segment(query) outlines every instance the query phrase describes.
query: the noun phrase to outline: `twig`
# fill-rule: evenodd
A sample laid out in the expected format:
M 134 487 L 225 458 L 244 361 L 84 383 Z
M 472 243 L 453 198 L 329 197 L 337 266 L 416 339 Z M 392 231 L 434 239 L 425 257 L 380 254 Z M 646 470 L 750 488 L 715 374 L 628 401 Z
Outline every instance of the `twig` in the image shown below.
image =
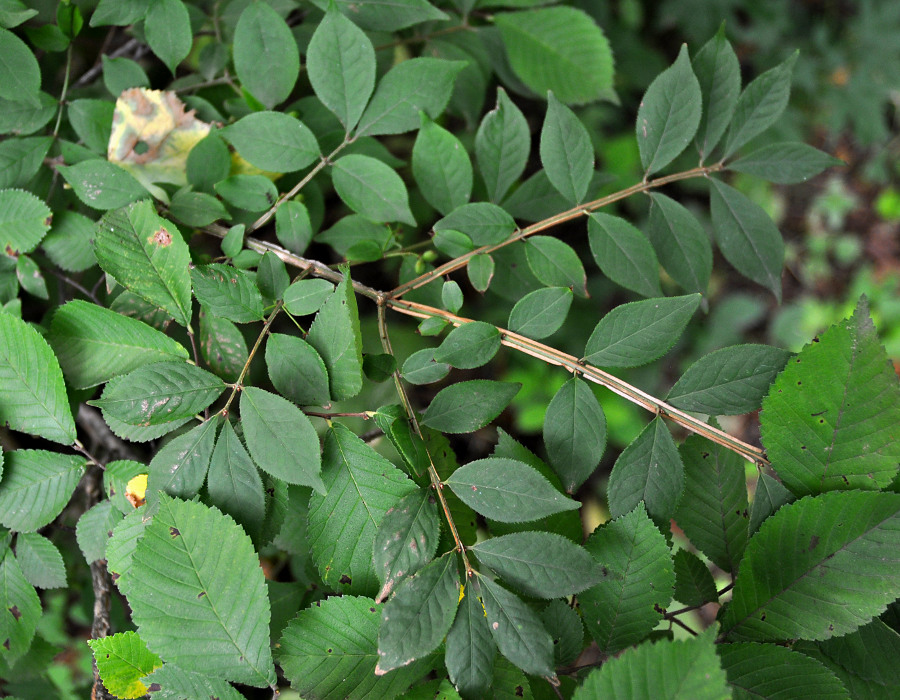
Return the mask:
M 116 436 L 109 428 L 103 419 L 99 411 L 82 403 L 79 407 L 76 417 L 76 422 L 88 435 L 93 443 L 90 449 L 95 450 L 95 446 L 103 447 L 107 456 L 135 461 L 142 461 L 142 456 L 131 448 L 127 443 Z M 92 456 L 86 455 L 90 459 L 96 461 Z
M 671 618 L 670 622 L 675 624 L 679 626 L 689 633 L 693 636 L 698 636 L 698 633 L 678 618 Z

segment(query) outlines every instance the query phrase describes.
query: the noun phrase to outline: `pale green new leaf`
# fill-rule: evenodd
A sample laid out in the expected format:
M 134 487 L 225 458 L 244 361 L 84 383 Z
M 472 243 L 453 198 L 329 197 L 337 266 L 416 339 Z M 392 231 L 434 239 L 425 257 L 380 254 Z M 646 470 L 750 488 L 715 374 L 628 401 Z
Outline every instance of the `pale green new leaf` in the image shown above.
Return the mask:
M 551 464 L 560 477 L 567 492 L 572 493 L 587 479 L 598 465 L 606 445 L 606 417 L 589 384 L 574 376 L 557 391 L 547 408 L 543 429 L 543 438 Z
M 625 219 L 602 213 L 591 213 L 588 220 L 588 229 L 590 248 L 595 261 L 602 272 L 614 282 L 641 295 L 654 298 L 663 296 L 659 284 L 658 262 L 653 248 L 643 233 Z
M 151 304 L 164 309 L 181 325 L 187 327 L 191 317 L 191 280 L 189 270 L 190 256 L 187 244 L 174 226 L 157 215 L 152 202 L 145 200 L 106 214 L 97 225 L 94 242 L 96 255 L 101 268 L 112 276 L 121 284 Z
M 479 429 L 496 419 L 522 387 L 520 383 L 503 382 L 490 380 L 471 380 L 453 384 L 441 390 L 432 400 L 422 419 L 423 424 L 440 431 L 451 433 L 469 433 Z
M 491 685 L 496 647 L 488 627 L 485 610 L 472 584 L 466 584 L 463 597 L 459 605 L 455 619 L 446 639 L 445 663 L 450 679 L 461 694 L 466 697 L 483 697 Z
M 851 318 L 836 324 L 802 350 L 777 379 L 764 401 L 760 421 L 761 436 L 772 464 L 785 485 L 797 496 L 838 489 L 878 489 L 889 485 L 897 473 L 900 462 L 900 384 L 869 316 L 867 302 L 863 298 Z
M 394 669 L 409 665 L 415 660 L 424 657 L 438 647 L 453 623 L 459 601 L 460 582 L 455 552 L 451 552 L 428 564 L 417 573 L 403 582 L 382 610 L 378 641 L 379 660 L 375 670 L 375 675 L 382 675 Z
M 460 369 L 472 369 L 484 365 L 495 356 L 501 345 L 500 333 L 495 326 L 481 321 L 476 321 L 463 324 L 451 331 L 438 348 L 433 351 L 433 363 L 443 363 Z M 404 364 L 404 375 L 407 374 Z
M 6 453 L 2 480 L 0 484 L 0 523 L 11 530 L 19 532 L 34 532 L 51 522 L 65 507 L 84 472 L 86 461 L 83 457 L 38 450 L 15 450 Z
M 844 165 L 843 161 L 802 142 L 772 143 L 730 163 L 728 169 L 757 176 L 775 183 L 784 184 L 792 184 L 804 182 L 832 166 Z
M 272 685 L 276 679 L 269 643 L 270 610 L 262 570 L 250 540 L 230 517 L 199 503 L 181 501 L 162 494 L 157 512 L 134 550 L 131 564 L 141 575 L 131 575 L 121 581 L 140 635 L 150 648 L 184 669 L 258 687 Z
M 59 551 L 51 541 L 37 533 L 23 533 L 18 534 L 16 538 L 16 558 L 27 580 L 35 587 L 45 589 L 66 588 L 66 573 L 62 557 Z
M 790 639 L 822 640 L 846 634 L 867 623 L 900 595 L 900 494 L 851 491 L 809 496 L 782 507 L 764 522 L 747 546 L 735 584 L 732 602 L 720 618 L 724 637 L 733 641 L 768 641 Z
M 423 124 L 414 143 L 412 154 L 412 166 L 414 178 L 422 194 L 428 202 L 443 215 L 448 215 L 453 210 L 469 201 L 473 184 L 473 171 L 471 162 L 465 148 L 456 136 L 423 115 Z
M 498 87 L 496 106 L 484 116 L 475 137 L 475 152 L 480 172 L 485 183 L 490 201 L 500 203 L 510 187 L 524 172 L 530 151 L 530 136 L 527 122 L 521 111 L 510 99 L 502 88 Z
M 167 442 L 153 457 L 147 469 L 148 477 L 147 496 L 151 502 L 155 500 L 157 492 L 163 492 L 169 495 L 184 498 L 191 498 L 196 495 L 202 486 L 207 473 L 214 448 L 216 436 L 221 418 L 217 415 Z
M 650 196 L 652 204 L 646 232 L 660 262 L 673 279 L 686 291 L 706 293 L 712 268 L 712 248 L 709 237 L 695 215 L 680 203 L 658 192 L 651 192 Z
M 10 314 L 0 312 L 0 424 L 15 430 L 37 435 L 61 444 L 71 444 L 76 438 L 75 425 L 69 405 L 59 364 L 46 340 L 30 325 Z
M 141 680 L 156 669 L 162 666 L 162 659 L 149 650 L 138 634 L 132 631 L 128 631 L 87 641 L 92 650 L 103 684 L 108 691 L 119 698 L 141 698 L 147 694 L 148 686 Z
M 235 69 L 242 86 L 269 109 L 288 98 L 297 80 L 300 66 L 298 45 L 284 19 L 266 2 L 250 2 L 241 13 L 234 31 L 233 57 Z M 276 64 L 279 70 L 271 70 Z
M 586 297 L 586 273 L 578 255 L 569 245 L 553 236 L 539 236 L 528 237 L 525 242 L 525 249 L 529 267 L 539 281 L 548 286 L 569 287 L 579 296 Z
M 566 287 L 550 287 L 533 291 L 527 294 L 516 303 L 510 313 L 508 324 L 511 331 L 533 339 L 541 339 L 553 334 L 564 324 L 573 300 L 573 293 L 571 289 Z
M 322 480 L 325 486 L 311 496 L 309 510 L 309 540 L 314 560 L 324 581 L 331 589 L 353 594 L 362 593 L 375 594 L 380 585 L 373 561 L 374 544 L 377 530 L 387 512 L 402 497 L 416 489 L 415 484 L 401 471 L 341 424 L 335 423 L 327 434 L 323 459 Z
M 416 222 L 409 208 L 408 194 L 405 185 L 400 177 L 391 167 L 372 157 L 358 154 L 350 154 L 339 158 L 333 165 L 332 176 L 335 189 L 343 201 L 354 211 L 366 218 L 376 222 L 390 222 L 397 221 L 415 226 Z
M 174 76 L 177 65 L 191 52 L 193 38 L 189 14 L 182 0 L 153 0 L 149 6 L 144 22 L 144 31 L 147 42 L 154 54 L 162 60 Z
M 240 406 L 245 441 L 255 463 L 267 473 L 288 483 L 310 486 L 320 493 L 325 493 L 325 486 L 320 475 L 322 466 L 318 437 L 308 417 L 286 399 L 256 387 L 245 387 L 241 393 Z
M 259 532 L 265 516 L 266 506 L 263 484 L 256 467 L 231 425 L 230 421 L 225 420 L 210 461 L 207 476 L 207 491 L 210 503 L 232 517 L 249 535 L 254 536 Z
M 40 600 L 33 586 L 27 581 L 11 551 L 7 551 L 0 561 L 0 636 L 3 640 L 3 661 L 10 665 L 26 653 L 31 645 L 42 612 Z
M 315 137 L 308 127 L 294 117 L 281 112 L 253 112 L 219 132 L 229 141 L 246 161 L 257 168 L 278 173 L 287 173 L 302 169 L 314 162 L 320 155 L 318 144 Z
M 44 237 L 50 227 L 52 216 L 50 208 L 40 199 L 29 192 L 17 189 L 0 189 L 0 250 L 10 253 L 28 253 L 35 249 Z
M 274 386 L 283 396 L 300 405 L 326 405 L 329 401 L 329 389 L 328 372 L 322 359 L 313 347 L 301 338 L 282 334 L 273 333 L 267 338 L 265 357 L 269 376 Z
M 692 67 L 698 80 L 703 100 L 703 110 L 696 140 L 701 157 L 705 156 L 713 150 L 721 138 L 730 121 L 739 97 L 741 85 L 740 66 L 737 56 L 726 38 L 723 23 L 716 35 L 707 42 L 693 58 Z
M 674 582 L 674 567 L 671 553 L 664 537 L 650 519 L 642 503 L 630 513 L 596 529 L 584 546 L 608 572 L 603 581 L 579 594 L 586 627 L 603 653 L 613 654 L 641 641 L 656 627 L 661 618 L 661 611 L 672 601 Z
M 263 303 L 261 295 L 254 281 L 244 272 L 228 265 L 217 263 L 191 268 L 190 275 L 197 298 L 211 313 L 237 323 L 248 323 L 263 319 Z
M 667 352 L 677 341 L 688 322 L 700 304 L 701 297 L 700 293 L 677 297 L 651 299 L 620 305 L 608 313 L 596 326 L 585 347 L 583 361 L 599 367 L 634 367 L 654 361 Z
M 593 147 L 586 128 L 574 113 L 557 99 L 551 90 L 548 94 L 548 106 L 540 137 L 540 159 L 548 178 L 555 188 L 572 204 L 580 203 L 585 197 L 594 170 L 594 156 Z
M 147 197 L 148 193 L 144 186 L 127 171 L 119 166 L 104 159 L 93 158 L 68 166 L 58 165 L 57 169 L 81 201 L 91 208 L 101 210 L 111 210 L 123 207 L 139 199 Z
M 641 161 L 647 175 L 656 172 L 667 165 L 685 149 L 696 133 L 701 119 L 702 98 L 700 85 L 692 70 L 687 45 L 683 43 L 678 57 L 672 66 L 657 76 L 650 85 L 642 98 L 637 116 L 636 129 Z

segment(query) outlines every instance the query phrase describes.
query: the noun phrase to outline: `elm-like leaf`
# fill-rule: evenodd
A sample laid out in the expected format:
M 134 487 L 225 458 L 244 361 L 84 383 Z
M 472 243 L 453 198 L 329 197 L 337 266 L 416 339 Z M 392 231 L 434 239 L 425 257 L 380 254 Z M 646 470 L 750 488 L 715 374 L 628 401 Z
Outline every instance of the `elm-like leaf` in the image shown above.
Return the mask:
M 0 482 L 0 524 L 16 532 L 34 532 L 51 522 L 65 507 L 84 472 L 86 460 L 82 457 L 39 450 L 15 450 L 5 453 L 5 463 L 3 469 L 3 478 Z
M 215 416 L 184 433 L 166 442 L 156 453 L 145 470 L 148 474 L 147 495 L 152 504 L 158 492 L 187 499 L 195 496 L 203 485 L 211 459 L 221 417 Z
M 247 323 L 261 320 L 264 314 L 262 297 L 252 278 L 243 271 L 229 265 L 218 263 L 194 267 L 190 273 L 195 295 L 202 305 L 212 313 L 236 323 Z

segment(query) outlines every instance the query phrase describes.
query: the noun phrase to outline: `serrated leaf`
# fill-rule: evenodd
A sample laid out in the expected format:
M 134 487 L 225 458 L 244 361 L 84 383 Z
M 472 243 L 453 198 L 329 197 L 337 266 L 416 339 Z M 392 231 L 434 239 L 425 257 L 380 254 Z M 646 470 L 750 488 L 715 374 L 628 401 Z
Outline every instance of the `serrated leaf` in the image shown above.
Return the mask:
M 18 26 L 39 13 L 37 9 L 30 9 L 19 0 L 5 0 L 2 6 L 0 6 L 0 26 L 9 29 Z
M 277 646 L 277 658 L 292 686 L 302 695 L 327 700 L 389 700 L 404 692 L 410 685 L 428 672 L 431 668 L 427 661 L 417 662 L 382 676 L 376 676 L 374 672 L 378 657 L 378 633 L 382 607 L 371 599 L 344 595 L 317 602 L 301 612 L 287 626 Z
M 206 312 L 201 312 L 198 338 L 201 356 L 213 372 L 227 381 L 233 382 L 237 380 L 248 358 L 248 351 L 246 342 L 243 335 L 236 325 L 228 320 Z
M 181 700 L 185 698 L 215 698 L 219 700 L 240 700 L 244 697 L 226 681 L 196 672 L 187 671 L 171 663 L 166 663 L 143 679 L 147 683 L 154 686 L 160 685 L 161 689 L 152 693 L 154 700 Z
M 154 54 L 161 59 L 174 76 L 177 65 L 190 53 L 193 41 L 189 14 L 182 0 L 154 0 L 149 6 L 144 22 L 144 30 L 147 42 Z
M 650 519 L 642 503 L 635 510 L 598 528 L 587 540 L 584 547 L 609 571 L 603 581 L 580 594 L 579 598 L 584 614 L 585 625 L 603 653 L 613 654 L 643 640 L 661 619 L 660 610 L 669 605 L 673 597 L 674 576 L 672 556 L 664 537 Z
M 409 208 L 408 194 L 404 183 L 394 170 L 379 160 L 365 155 L 351 154 L 339 158 L 333 165 L 332 176 L 335 189 L 343 201 L 354 211 L 375 222 L 388 222 L 397 221 L 414 226 L 416 222 Z
M 103 159 L 92 158 L 69 166 L 58 165 L 57 169 L 82 202 L 93 209 L 104 210 L 112 210 L 122 207 L 147 196 L 148 192 L 134 176 L 120 166 Z
M 651 192 L 650 196 L 652 204 L 646 232 L 660 262 L 665 269 L 680 286 L 687 291 L 706 292 L 712 268 L 712 248 L 709 237 L 696 217 L 685 207 L 676 201 L 658 192 Z
M 157 215 L 152 202 L 145 200 L 119 210 L 107 213 L 98 223 L 95 233 L 95 253 L 102 269 L 113 276 L 121 284 L 150 303 L 165 310 L 181 325 L 187 327 L 191 318 L 191 280 L 189 270 L 190 255 L 187 245 L 175 227 Z
M 75 425 L 69 405 L 59 364 L 49 345 L 33 327 L 9 313 L 0 313 L 0 423 L 12 429 L 40 436 L 61 444 L 71 444 L 76 438 Z
M 42 612 L 40 600 L 34 588 L 26 579 L 11 551 L 0 559 L 0 637 L 3 650 L 3 661 L 10 665 L 26 653 L 31 645 Z
M 667 401 L 678 408 L 714 415 L 737 415 L 757 410 L 776 376 L 784 367 L 791 355 L 788 351 L 767 345 L 744 344 L 720 349 L 702 357 L 690 366 L 669 392 Z
M 508 324 L 511 331 L 534 339 L 541 339 L 553 334 L 564 324 L 573 298 L 572 289 L 565 287 L 550 287 L 533 291 L 527 294 L 516 303 L 510 313 Z
M 285 100 L 291 93 L 298 77 L 300 64 L 298 45 L 284 19 L 267 3 L 249 3 L 241 13 L 234 31 L 233 57 L 236 73 L 243 87 L 268 109 Z M 273 65 L 279 66 L 277 71 L 270 70 Z
M 661 417 L 657 415 L 625 449 L 617 459 L 609 478 L 608 499 L 611 518 L 616 518 L 632 511 L 642 501 L 650 516 L 663 527 L 667 526 L 680 500 L 684 484 L 684 469 L 677 447 Z
M 50 227 L 52 213 L 48 206 L 36 196 L 23 190 L 13 189 L 0 190 L 0 250 L 7 254 L 28 253 L 35 249 L 44 237 Z
M 760 473 L 758 480 L 750 512 L 749 531 L 750 536 L 756 533 L 763 521 L 778 510 L 781 506 L 794 500 L 793 495 L 778 481 L 765 473 Z
M 279 173 L 287 173 L 303 169 L 314 162 L 320 155 L 318 144 L 315 137 L 308 127 L 294 117 L 281 112 L 266 111 L 249 114 L 220 132 L 235 148 L 246 161 L 259 169 Z
M 51 541 L 37 533 L 23 533 L 18 534 L 16 538 L 16 558 L 26 579 L 35 587 L 44 589 L 61 588 L 66 587 L 66 572 L 62 557 L 59 551 Z
M 588 229 L 590 248 L 595 261 L 603 273 L 616 283 L 646 297 L 661 297 L 662 293 L 659 284 L 658 262 L 654 250 L 645 236 L 635 227 L 624 219 L 601 213 L 591 213 L 588 220 Z
M 567 492 L 572 493 L 586 480 L 598 465 L 606 445 L 606 418 L 590 386 L 580 379 L 573 377 L 558 390 L 548 406 L 544 421 L 543 438 L 551 465 L 560 477 Z
M 356 131 L 357 136 L 367 135 L 398 134 L 417 129 L 420 124 L 419 112 L 423 111 L 433 120 L 442 113 L 450 98 L 456 76 L 465 67 L 465 63 L 432 58 L 421 57 L 403 61 L 395 66 L 380 80 L 370 101 L 362 115 Z
M 551 236 L 534 236 L 526 239 L 525 248 L 529 266 L 536 278 L 546 286 L 569 287 L 579 296 L 586 297 L 586 274 L 578 254 L 567 244 Z
M 724 637 L 733 641 L 763 641 L 789 639 L 822 640 L 852 632 L 883 611 L 888 603 L 900 597 L 900 570 L 890 562 L 896 562 L 900 532 L 900 494 L 852 491 L 828 493 L 814 497 L 806 497 L 782 507 L 764 522 L 747 546 L 735 584 L 732 602 L 720 618 Z
M 650 85 L 642 98 L 637 116 L 636 129 L 641 161 L 646 175 L 658 171 L 667 165 L 685 149 L 697 131 L 701 117 L 702 98 L 700 84 L 693 72 L 686 44 L 682 44 L 678 57 L 671 67 L 659 74 Z
M 101 408 L 104 413 L 130 425 L 141 426 L 151 426 L 169 422 L 192 416 L 203 410 L 219 397 L 225 389 L 224 381 L 191 363 L 175 361 L 165 361 L 142 367 L 127 374 L 115 377 L 106 385 L 100 399 L 88 402 Z
M 872 700 L 893 700 L 893 690 L 849 672 L 841 666 L 835 663 L 821 652 L 815 643 L 799 641 L 793 644 L 793 649 L 814 660 L 824 667 L 837 677 L 840 683 L 849 694 L 849 698 L 868 698 Z M 841 700 L 845 700 L 847 696 L 840 696 Z
M 44 92 L 38 92 L 36 103 L 18 101 L 14 99 L 0 97 L 0 133 L 18 135 L 26 135 L 34 133 L 46 125 L 53 117 L 57 113 L 58 105 L 57 99 Z
M 434 230 L 438 232 L 447 230 L 460 232 L 466 235 L 475 246 L 492 245 L 505 240 L 516 228 L 515 221 L 510 214 L 498 206 L 487 202 L 474 202 L 462 206 L 440 220 L 434 226 Z
M 446 639 L 445 663 L 451 680 L 459 692 L 466 697 L 482 697 L 491 685 L 496 647 L 488 627 L 485 610 L 475 591 L 473 584 L 466 584 L 464 595 L 459 605 L 455 619 Z
M 524 171 L 530 151 L 530 136 L 527 122 L 521 111 L 509 98 L 503 88 L 497 87 L 497 105 L 484 116 L 478 129 L 475 140 L 475 152 L 480 172 L 487 188 L 488 198 L 495 203 L 500 203 L 511 185 L 517 181 Z
M 477 579 L 490 632 L 500 652 L 513 663 L 527 673 L 555 679 L 553 660 L 553 644 L 550 636 L 544 628 L 538 616 L 520 599 L 498 584 L 479 574 Z
M 36 106 L 38 102 L 38 95 L 41 84 L 41 74 L 38 62 L 31 50 L 24 41 L 7 29 L 0 27 L 0 56 L 2 56 L 2 70 L 0 70 L 0 98 Z
M 125 514 L 132 512 L 136 507 L 130 499 L 138 495 L 130 482 L 141 475 L 147 476 L 147 465 L 131 460 L 116 460 L 107 463 L 103 476 L 103 481 L 105 493 L 116 509 Z M 146 498 L 146 484 L 143 491 Z
M 245 441 L 255 463 L 266 472 L 277 478 L 289 483 L 310 486 L 320 493 L 325 493 L 325 486 L 320 475 L 321 469 L 321 457 L 318 437 L 309 419 L 295 406 L 284 398 L 255 387 L 245 387 L 241 394 L 240 406 Z
M 470 380 L 451 385 L 441 390 L 432 400 L 422 419 L 423 424 L 440 431 L 451 433 L 468 433 L 480 429 L 495 419 L 506 407 L 521 388 L 521 384 L 488 380 Z
M 678 524 L 693 544 L 723 570 L 729 572 L 736 572 L 749 537 L 747 492 L 743 460 L 736 454 L 697 435 L 692 435 L 685 440 L 680 449 L 685 475 L 684 494 L 675 516 Z
M 158 511 L 134 550 L 132 566 L 141 573 L 121 580 L 139 634 L 151 649 L 162 651 L 167 659 L 185 669 L 257 687 L 272 685 L 276 679 L 270 652 L 268 626 L 270 610 L 262 571 L 250 540 L 230 517 L 199 503 L 180 501 L 161 494 Z M 178 634 L 172 635 L 173 624 Z
M 5 527 L 18 532 L 34 532 L 51 522 L 65 507 L 84 472 L 85 458 L 40 450 L 15 450 L 5 453 L 5 464 L 3 470 L 3 478 L 0 482 L 0 521 Z
M 470 159 L 463 145 L 455 135 L 423 116 L 423 122 L 413 147 L 412 156 L 412 167 L 415 180 L 425 200 L 441 213 L 445 215 L 469 201 L 473 184 L 473 171 Z
M 148 649 L 137 633 L 130 631 L 109 636 L 88 640 L 88 644 L 92 650 L 103 684 L 108 691 L 119 698 L 141 698 L 147 694 L 148 686 L 141 680 L 147 675 L 163 665 L 162 659 Z
M 237 323 L 247 323 L 261 320 L 264 316 L 262 297 L 254 281 L 245 272 L 224 264 L 215 263 L 194 267 L 190 273 L 197 299 L 212 313 Z
M 0 189 L 25 185 L 33 177 L 40 167 L 53 140 L 48 137 L 32 137 L 30 138 L 12 138 L 0 143 Z M 6 250 L 1 239 L 0 248 Z
M 196 495 L 202 486 L 208 470 L 214 446 L 220 420 L 218 415 L 167 442 L 153 457 L 147 469 L 148 475 L 147 495 L 150 500 L 154 500 L 158 491 L 182 498 L 191 498 Z
M 675 554 L 673 561 L 675 577 L 674 599 L 688 606 L 700 606 L 706 603 L 719 601 L 715 582 L 709 569 L 698 556 L 685 549 L 679 549 Z
M 900 385 L 869 316 L 867 302 L 863 298 L 851 318 L 836 324 L 802 350 L 777 379 L 763 402 L 760 424 L 762 439 L 774 467 L 785 485 L 796 495 L 813 494 L 836 489 L 876 489 L 886 487 L 896 475 L 900 461 L 900 440 L 897 431 L 900 420 Z
M 270 379 L 275 387 L 282 395 L 300 405 L 326 405 L 329 401 L 328 374 L 323 360 L 311 345 L 299 338 L 282 334 L 269 334 L 266 346 L 266 363 Z
M 64 211 L 55 213 L 52 229 L 42 241 L 42 248 L 52 262 L 62 269 L 76 272 L 80 272 L 95 266 L 97 261 L 93 251 L 94 222 L 85 216 L 71 211 Z
M 581 504 L 566 497 L 555 489 L 550 482 L 532 467 L 522 462 L 506 458 L 487 458 L 471 462 L 455 470 L 451 476 L 443 480 L 463 502 L 486 517 L 503 522 L 522 522 L 539 519 L 558 512 L 577 509 Z
M 232 427 L 230 421 L 226 420 L 217 440 L 209 466 L 207 477 L 207 490 L 209 497 L 209 503 L 235 519 L 251 537 L 258 533 L 262 525 L 266 508 L 263 484 L 256 467 Z
M 374 89 L 376 69 L 375 50 L 369 38 L 352 22 L 337 11 L 330 10 L 315 30 L 306 53 L 308 75 L 315 94 L 340 120 L 348 132 L 356 126 Z
M 568 596 L 582 591 L 598 582 L 603 577 L 599 566 L 587 551 L 561 535 L 544 532 L 523 532 L 509 534 L 485 540 L 469 548 L 475 555 L 480 563 L 496 572 L 499 577 L 516 589 L 531 597 L 548 599 Z
M 702 96 L 704 109 L 701 118 L 696 140 L 701 157 L 708 155 L 717 145 L 730 121 L 739 97 L 741 85 L 740 67 L 738 59 L 731 45 L 726 39 L 723 24 L 716 36 L 710 39 L 695 56 L 691 64 L 698 80 Z
M 576 661 L 584 647 L 584 628 L 580 615 L 564 600 L 553 600 L 539 614 L 544 627 L 553 639 L 554 649 L 554 659 L 556 667 L 568 665 Z
M 416 574 L 403 582 L 382 610 L 378 641 L 379 660 L 375 670 L 375 675 L 382 675 L 394 669 L 406 666 L 436 649 L 450 628 L 455 617 L 459 600 L 460 583 L 455 552 L 451 552 L 427 565 Z
M 343 279 L 322 307 L 311 326 L 306 340 L 320 354 L 327 368 L 331 395 L 336 400 L 351 398 L 359 393 L 362 387 L 362 366 L 361 337 L 356 299 L 351 283 L 349 269 L 345 268 Z
M 782 184 L 792 184 L 804 182 L 832 166 L 844 165 L 843 161 L 802 142 L 785 142 L 766 146 L 730 163 L 728 169 L 757 176 L 772 182 Z
M 415 489 L 415 485 L 397 468 L 342 425 L 334 423 L 326 438 L 322 474 L 323 488 L 310 498 L 309 523 L 309 539 L 314 558 L 324 582 L 333 589 L 353 594 L 361 592 L 376 593 L 379 585 L 373 561 L 374 542 L 377 530 L 387 512 L 399 499 Z
M 829 658 L 851 673 L 895 690 L 900 687 L 900 675 L 894 662 L 900 652 L 900 634 L 880 620 L 876 619 L 850 634 L 819 642 L 818 647 Z
M 667 352 L 676 342 L 701 302 L 700 293 L 685 296 L 645 300 L 621 305 L 612 310 L 597 324 L 586 345 L 583 361 L 599 367 L 634 367 L 654 361 Z
M 387 511 L 376 532 L 374 543 L 374 568 L 383 585 L 376 600 L 386 600 L 400 581 L 414 574 L 434 557 L 440 533 L 440 522 L 435 498 L 427 488 L 421 488 L 406 495 Z
M 557 99 L 552 91 L 547 93 L 548 106 L 540 137 L 540 159 L 548 178 L 555 188 L 572 204 L 580 203 L 585 197 L 594 170 L 594 152 L 587 130 L 575 114 Z
M 606 37 L 587 13 L 571 7 L 553 7 L 494 15 L 494 20 L 500 31 L 510 64 L 516 75 L 533 91 L 539 95 L 544 95 L 551 89 L 564 104 L 585 104 L 611 95 L 613 76 L 613 57 Z
M 104 558 L 107 542 L 114 528 L 123 517 L 122 513 L 118 509 L 114 508 L 109 500 L 103 500 L 93 506 L 79 517 L 76 527 L 76 538 L 79 548 L 88 564 Z
M 151 518 L 147 513 L 147 507 L 143 506 L 128 514 L 114 529 L 113 534 L 107 543 L 107 550 L 106 554 L 108 571 L 116 576 L 115 581 L 117 586 L 122 591 L 123 581 L 127 576 L 130 568 L 132 557 L 138 541 L 142 537 Z

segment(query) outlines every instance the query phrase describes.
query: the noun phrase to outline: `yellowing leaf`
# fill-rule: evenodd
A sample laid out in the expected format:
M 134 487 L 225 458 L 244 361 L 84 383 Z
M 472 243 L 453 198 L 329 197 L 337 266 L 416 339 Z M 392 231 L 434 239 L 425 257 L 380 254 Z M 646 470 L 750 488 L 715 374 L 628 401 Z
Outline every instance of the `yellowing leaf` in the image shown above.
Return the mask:
M 146 493 L 148 481 L 148 474 L 140 474 L 134 477 L 127 483 L 125 493 L 126 498 L 136 509 L 145 503 Z

